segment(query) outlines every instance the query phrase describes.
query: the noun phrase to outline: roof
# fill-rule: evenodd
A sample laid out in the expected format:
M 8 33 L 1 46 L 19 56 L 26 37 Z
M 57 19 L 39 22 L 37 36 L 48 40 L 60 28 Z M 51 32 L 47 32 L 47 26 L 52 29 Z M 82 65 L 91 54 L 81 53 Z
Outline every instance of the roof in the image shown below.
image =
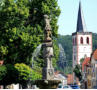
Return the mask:
M 84 71 L 84 66 L 85 66 L 89 65 L 90 57 L 86 57 L 83 62 L 82 65 L 82 71 Z
M 54 79 L 59 80 L 67 80 L 67 77 L 66 77 L 61 74 L 58 74 L 54 76 Z
M 67 77 L 67 84 L 73 84 L 73 75 L 72 74 L 68 74 Z
M 92 56 L 93 56 L 96 61 L 97 59 L 97 49 L 93 52 Z
M 76 32 L 86 32 L 86 27 L 83 14 L 81 6 L 81 2 L 80 1 L 79 6 L 78 17 L 77 21 L 77 25 Z
M 55 73 L 54 71 L 54 79 L 57 80 L 67 80 L 67 76 L 66 76 L 62 73 L 60 71 L 56 71 Z

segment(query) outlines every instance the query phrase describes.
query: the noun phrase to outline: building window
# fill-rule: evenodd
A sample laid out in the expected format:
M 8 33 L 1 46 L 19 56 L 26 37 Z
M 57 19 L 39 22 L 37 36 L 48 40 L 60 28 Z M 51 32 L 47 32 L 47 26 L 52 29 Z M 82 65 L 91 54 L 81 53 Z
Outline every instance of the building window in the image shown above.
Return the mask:
M 80 42 L 82 45 L 83 43 L 83 37 L 81 37 Z
M 89 40 L 88 36 L 86 40 L 87 44 L 89 44 Z

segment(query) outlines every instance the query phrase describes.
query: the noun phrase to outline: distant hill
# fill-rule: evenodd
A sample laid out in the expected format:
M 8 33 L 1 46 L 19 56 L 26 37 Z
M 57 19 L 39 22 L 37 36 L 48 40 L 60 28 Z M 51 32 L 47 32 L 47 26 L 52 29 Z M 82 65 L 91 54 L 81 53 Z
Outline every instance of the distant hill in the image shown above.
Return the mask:
M 59 35 L 58 38 L 58 43 L 60 43 L 64 49 L 66 55 L 66 59 L 69 61 L 72 61 L 72 36 L 70 35 Z
M 93 50 L 97 49 L 97 33 L 93 33 Z

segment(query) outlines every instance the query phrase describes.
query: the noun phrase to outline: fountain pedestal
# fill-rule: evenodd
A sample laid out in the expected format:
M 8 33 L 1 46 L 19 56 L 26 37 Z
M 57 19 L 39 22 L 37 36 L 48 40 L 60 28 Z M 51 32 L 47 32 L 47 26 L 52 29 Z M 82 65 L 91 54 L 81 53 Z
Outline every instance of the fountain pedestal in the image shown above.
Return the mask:
M 42 44 L 43 51 L 44 65 L 42 72 L 42 79 L 45 80 L 43 79 L 50 80 L 54 79 L 54 69 L 52 63 L 52 57 L 54 56 L 53 53 L 53 46 L 52 41 L 48 41 L 50 42 L 44 42 L 43 46 Z
M 35 83 L 40 89 L 56 89 L 59 83 L 61 83 L 61 81 L 59 80 L 54 80 L 54 69 L 52 63 L 52 57 L 54 56 L 53 51 L 53 45 L 51 36 L 52 34 L 51 33 L 51 29 L 49 17 L 46 15 L 44 15 L 45 23 L 44 37 L 44 41 L 42 46 L 43 50 L 44 65 L 43 69 L 42 70 L 42 79 L 44 80 L 36 80 Z
M 54 89 L 58 88 L 58 84 L 62 82 L 59 80 L 36 80 L 35 83 L 37 86 L 38 87 L 41 89 Z

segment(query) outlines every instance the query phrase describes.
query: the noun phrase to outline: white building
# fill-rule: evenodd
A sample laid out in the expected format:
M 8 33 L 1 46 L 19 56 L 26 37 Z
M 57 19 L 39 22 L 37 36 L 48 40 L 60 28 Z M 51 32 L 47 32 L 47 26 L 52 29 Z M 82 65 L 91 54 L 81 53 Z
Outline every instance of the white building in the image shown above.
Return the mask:
M 78 14 L 77 25 L 76 32 L 74 33 L 72 33 L 73 49 L 73 70 L 76 64 L 80 64 L 80 60 L 85 57 L 90 57 L 92 52 L 92 33 L 87 31 L 84 19 L 81 6 L 81 3 L 79 3 L 79 9 Z M 76 81 L 75 78 L 74 80 Z

